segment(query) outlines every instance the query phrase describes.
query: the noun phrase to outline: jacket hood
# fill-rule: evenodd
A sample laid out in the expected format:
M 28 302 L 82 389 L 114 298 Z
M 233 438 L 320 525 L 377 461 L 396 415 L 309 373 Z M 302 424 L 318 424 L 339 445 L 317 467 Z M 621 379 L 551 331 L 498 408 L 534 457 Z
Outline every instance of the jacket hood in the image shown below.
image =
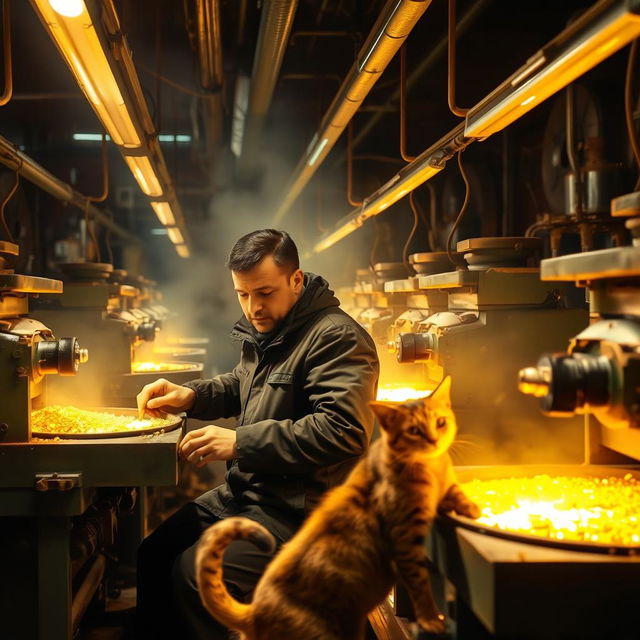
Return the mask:
M 332 307 L 338 307 L 340 303 L 324 278 L 309 272 L 304 272 L 304 284 L 305 288 L 301 296 L 291 309 L 275 333 L 275 338 L 270 344 L 278 342 L 288 334 L 294 332 L 308 321 L 310 317 L 314 316 L 322 310 Z M 236 340 L 249 340 L 256 343 L 252 325 L 243 315 L 240 320 L 235 324 L 231 333 L 231 337 Z

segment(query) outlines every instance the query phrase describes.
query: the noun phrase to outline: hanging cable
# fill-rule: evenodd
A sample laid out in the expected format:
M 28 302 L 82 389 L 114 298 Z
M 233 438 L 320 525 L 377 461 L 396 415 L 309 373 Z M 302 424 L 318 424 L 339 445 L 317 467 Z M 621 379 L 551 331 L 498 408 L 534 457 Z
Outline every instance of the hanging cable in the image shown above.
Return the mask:
M 109 192 L 109 171 L 108 160 L 107 137 L 107 132 L 103 128 L 101 147 L 101 164 L 103 188 L 101 196 L 88 196 L 87 199 L 91 202 L 103 202 L 107 199 Z
M 425 183 L 429 191 L 429 221 L 427 225 L 428 231 L 428 241 L 430 250 L 434 252 L 439 251 L 440 247 L 440 244 L 438 240 L 438 231 L 436 215 L 436 203 L 437 201 L 435 187 L 430 181 Z
M 105 228 L 104 233 L 104 241 L 107 253 L 109 265 L 110 264 L 114 265 L 114 261 L 113 252 L 111 244 L 111 232 L 109 228 Z M 106 211 L 112 221 L 114 218 L 113 213 L 109 208 Z
M 402 259 L 409 275 L 412 275 L 413 270 L 408 260 L 408 250 L 418 228 L 420 217 L 414 198 L 415 191 L 411 191 L 409 195 L 409 200 L 410 206 L 413 216 L 413 225 L 404 245 L 402 253 Z
M 3 0 L 3 47 L 4 69 L 4 77 L 5 85 L 4 90 L 0 98 L 0 106 L 4 106 L 11 100 L 13 93 L 12 49 L 11 32 L 10 0 Z
M 14 244 L 14 239 L 5 219 L 5 207 L 15 193 L 19 185 L 20 177 L 19 171 L 22 165 L 22 159 L 15 171 L 14 183 L 5 196 L 0 204 L 0 225 L 8 241 Z
M 85 239 L 87 235 L 93 244 L 95 251 L 95 262 L 101 262 L 101 256 L 99 244 L 94 230 L 90 224 L 89 215 L 90 199 L 87 197 L 85 201 L 84 215 L 85 227 Z M 88 260 L 88 244 L 85 240 L 85 260 Z
M 453 238 L 466 213 L 468 207 L 470 196 L 470 184 L 462 163 L 461 156 L 464 149 L 461 149 L 458 153 L 458 157 L 457 157 L 459 169 L 465 185 L 465 196 L 462 206 L 448 235 L 446 247 L 447 254 L 451 263 L 455 265 L 456 263 L 453 258 L 452 243 Z
M 406 92 L 406 40 L 400 49 L 400 136 L 400 154 L 402 159 L 406 162 L 412 162 L 417 157 L 408 155 L 406 151 L 406 125 L 407 115 Z
M 638 141 L 633 115 L 633 79 L 635 72 L 637 53 L 638 39 L 633 41 L 630 47 L 626 71 L 624 96 L 625 114 L 626 124 L 629 140 L 638 169 L 640 170 L 640 145 Z M 635 185 L 636 190 L 640 188 L 640 174 Z
M 450 111 L 456 116 L 465 117 L 470 109 L 461 108 L 456 105 L 455 89 L 456 81 L 456 4 L 455 0 L 449 0 L 448 3 L 448 103 Z

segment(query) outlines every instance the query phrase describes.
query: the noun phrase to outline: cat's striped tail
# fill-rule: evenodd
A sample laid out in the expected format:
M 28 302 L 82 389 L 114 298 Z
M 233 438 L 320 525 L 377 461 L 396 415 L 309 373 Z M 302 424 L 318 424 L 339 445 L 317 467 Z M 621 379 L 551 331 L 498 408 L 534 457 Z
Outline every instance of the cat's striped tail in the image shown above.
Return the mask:
M 251 542 L 262 551 L 269 553 L 275 549 L 275 540 L 271 533 L 261 525 L 249 519 L 240 517 L 233 517 L 224 519 L 208 528 L 201 537 L 197 548 L 195 561 L 197 585 L 202 602 L 211 615 L 227 628 L 238 630 L 252 638 L 253 625 L 252 606 L 238 601 L 230 595 L 223 581 L 222 570 L 222 556 L 225 549 L 232 541 L 241 539 Z

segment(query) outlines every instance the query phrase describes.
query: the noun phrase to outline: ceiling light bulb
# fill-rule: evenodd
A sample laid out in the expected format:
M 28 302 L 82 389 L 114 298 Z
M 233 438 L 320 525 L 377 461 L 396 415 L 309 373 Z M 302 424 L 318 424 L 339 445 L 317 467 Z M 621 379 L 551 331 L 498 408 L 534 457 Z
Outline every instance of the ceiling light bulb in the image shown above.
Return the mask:
M 74 18 L 80 16 L 85 9 L 84 0 L 49 0 L 49 3 L 54 10 L 61 15 L 70 18 Z

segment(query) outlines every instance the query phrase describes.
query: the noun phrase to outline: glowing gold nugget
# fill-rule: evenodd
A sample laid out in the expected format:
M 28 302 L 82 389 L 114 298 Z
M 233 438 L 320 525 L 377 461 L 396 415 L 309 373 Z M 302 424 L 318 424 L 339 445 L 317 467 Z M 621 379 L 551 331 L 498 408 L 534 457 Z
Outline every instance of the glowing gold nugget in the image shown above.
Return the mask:
M 629 473 L 623 477 L 574 477 L 539 475 L 532 477 L 516 477 L 488 480 L 474 480 L 461 485 L 466 495 L 482 509 L 482 515 L 476 522 L 502 530 L 561 540 L 628 546 L 640 546 L 640 482 Z
M 56 434 L 91 434 L 119 432 L 130 432 L 142 429 L 160 429 L 175 424 L 175 417 L 163 418 L 133 419 L 131 415 L 119 415 L 111 413 L 81 409 L 69 406 L 52 405 L 32 412 L 32 430 L 39 433 Z

